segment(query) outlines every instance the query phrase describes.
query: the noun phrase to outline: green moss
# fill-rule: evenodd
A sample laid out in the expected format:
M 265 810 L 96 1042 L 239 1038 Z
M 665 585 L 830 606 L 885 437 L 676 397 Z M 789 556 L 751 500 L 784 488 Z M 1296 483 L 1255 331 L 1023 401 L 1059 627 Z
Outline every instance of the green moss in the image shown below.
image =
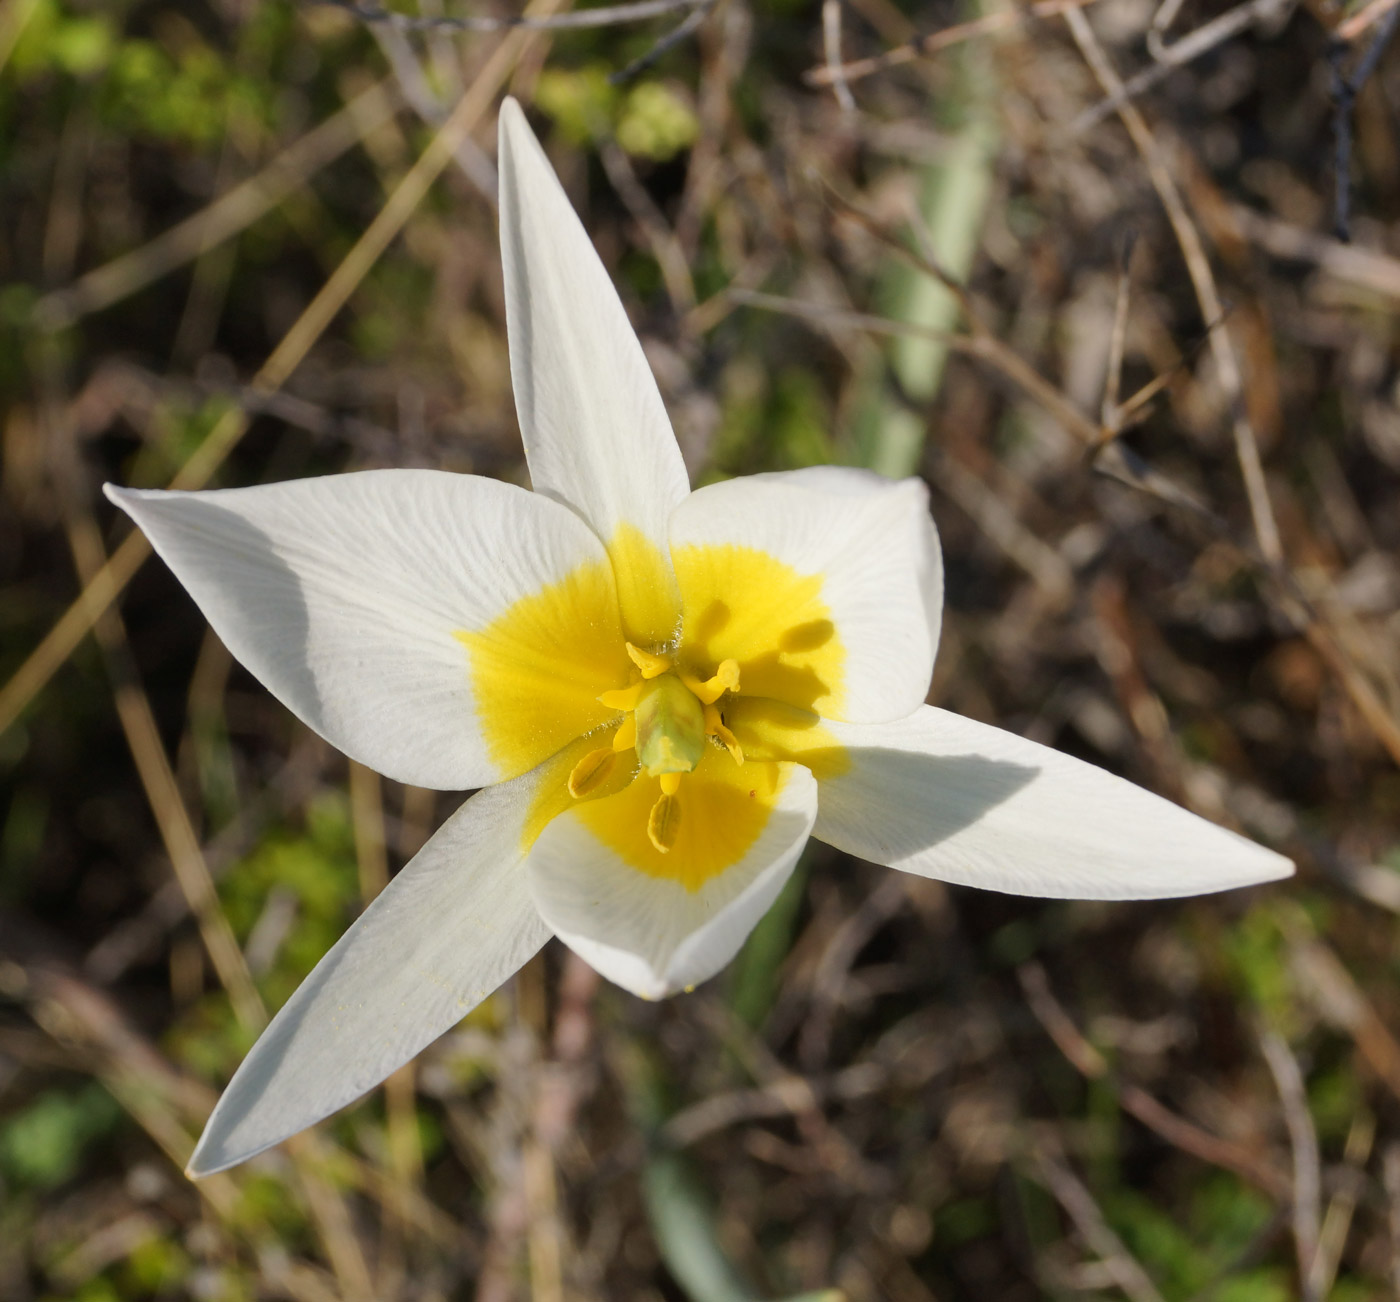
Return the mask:
M 58 1186 L 77 1173 L 88 1145 L 114 1130 L 122 1115 L 119 1106 L 99 1083 L 91 1082 L 75 1090 L 54 1089 L 41 1094 L 24 1108 L 0 1122 L 0 1174 L 19 1185 L 43 1190 Z

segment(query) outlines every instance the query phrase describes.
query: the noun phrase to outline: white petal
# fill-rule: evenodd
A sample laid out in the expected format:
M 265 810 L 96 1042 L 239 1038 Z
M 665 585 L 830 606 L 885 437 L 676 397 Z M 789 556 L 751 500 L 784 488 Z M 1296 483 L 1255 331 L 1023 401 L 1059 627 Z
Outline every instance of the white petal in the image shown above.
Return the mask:
M 1009 893 L 1055 898 L 1152 899 L 1206 893 L 1279 879 L 1294 871 L 1289 860 L 1102 769 L 1010 733 L 925 706 L 905 721 L 880 726 L 823 725 L 847 750 L 848 772 L 822 781 L 815 836 L 858 857 L 941 880 Z
M 534 488 L 574 507 L 611 549 L 626 526 L 639 532 L 663 562 L 647 581 L 672 585 L 666 594 L 630 593 L 626 574 L 618 574 L 625 620 L 647 640 L 665 641 L 672 629 L 647 630 L 644 626 L 659 617 L 644 609 L 653 596 L 675 615 L 674 587 L 664 560 L 669 511 L 690 491 L 687 475 L 656 383 L 618 295 L 515 100 L 505 100 L 499 118 L 500 221 L 508 331 L 515 398 Z
M 942 559 L 924 485 L 918 480 L 891 481 L 867 471 L 822 466 L 808 470 L 735 479 L 701 488 L 675 509 L 670 537 L 685 602 L 688 641 L 692 624 L 706 624 L 705 606 L 718 599 L 731 608 L 728 625 L 712 638 L 715 656 L 740 660 L 742 692 L 787 697 L 780 688 L 767 689 L 746 668 L 746 656 L 771 659 L 772 646 L 780 646 L 792 620 L 810 620 L 810 609 L 790 613 L 770 591 L 728 594 L 722 590 L 733 581 L 723 549 L 726 545 L 752 549 L 777 559 L 797 574 L 821 579 L 817 599 L 826 608 L 840 652 L 837 663 L 826 661 L 830 648 L 819 648 L 811 661 L 821 681 L 811 698 L 789 701 L 827 717 L 869 723 L 901 718 L 923 703 L 928 690 L 940 626 L 942 602 Z M 792 667 L 805 662 L 805 646 L 799 637 L 795 651 L 781 653 L 777 660 Z M 696 593 L 713 586 L 714 596 Z M 719 558 L 712 567 L 703 556 Z
M 691 988 L 715 974 L 730 961 L 785 884 L 810 833 L 816 811 L 817 785 L 806 768 L 785 764 L 785 780 L 768 821 L 747 852 L 737 862 L 696 889 L 639 871 L 596 837 L 575 812 L 565 812 L 543 830 L 526 862 L 535 905 L 553 931 L 604 977 L 644 998 L 657 999 Z
M 309 1126 L 364 1094 L 465 1016 L 540 948 L 550 934 L 532 904 L 522 866 L 522 825 L 536 783 L 533 774 L 477 794 L 449 819 L 324 957 L 265 1030 L 219 1100 L 190 1161 L 189 1173 L 200 1177 L 235 1165 Z
M 599 542 L 575 516 L 555 503 L 498 481 L 432 471 L 382 470 L 196 494 L 107 489 L 108 496 L 131 515 L 194 598 L 232 653 L 302 720 L 349 756 L 399 781 L 439 789 L 467 789 L 518 775 L 543 759 L 549 750 L 509 767 L 491 756 L 471 688 L 469 652 L 457 634 L 481 630 L 512 603 L 587 563 L 607 566 Z

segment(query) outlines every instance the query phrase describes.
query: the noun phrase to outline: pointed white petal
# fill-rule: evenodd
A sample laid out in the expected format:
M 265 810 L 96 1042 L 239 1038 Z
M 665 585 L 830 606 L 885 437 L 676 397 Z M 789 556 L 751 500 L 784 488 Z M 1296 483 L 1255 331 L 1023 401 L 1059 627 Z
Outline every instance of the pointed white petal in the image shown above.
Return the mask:
M 602 975 L 643 998 L 659 999 L 694 986 L 714 975 L 731 959 L 782 888 L 808 838 L 816 811 L 817 785 L 807 770 L 797 765 L 783 765 L 783 783 L 764 826 L 745 853 L 725 869 L 691 890 L 678 879 L 651 875 L 625 860 L 615 847 L 601 841 L 580 811 L 570 811 L 556 818 L 545 828 L 528 856 L 527 871 L 536 906 L 553 931 Z M 679 845 L 671 853 L 680 857 L 684 849 Z M 627 792 L 610 800 L 627 801 Z
M 742 694 L 774 697 L 833 718 L 868 723 L 902 718 L 925 701 L 942 618 L 942 559 L 923 484 L 917 480 L 891 481 L 867 471 L 823 466 L 803 471 L 753 476 L 702 487 L 677 508 L 671 520 L 671 543 L 685 605 L 686 645 L 708 645 L 712 659 L 738 659 Z M 786 568 L 771 572 L 751 559 L 756 551 Z
M 107 489 L 108 496 L 131 515 L 197 602 L 230 651 L 303 721 L 351 757 L 399 781 L 439 789 L 475 788 L 529 770 L 569 738 L 548 739 L 539 754 L 517 755 L 495 735 L 474 698 L 471 653 L 459 635 L 484 629 L 511 604 L 590 564 L 609 587 L 605 554 L 587 527 L 559 505 L 510 485 L 475 477 L 431 471 L 383 470 L 196 494 Z M 560 610 L 560 640 L 574 637 L 573 623 L 597 623 L 597 611 Z M 581 695 L 588 703 L 604 687 L 585 686 Z
M 475 795 L 447 821 L 320 962 L 264 1031 L 220 1099 L 189 1162 L 190 1175 L 205 1176 L 243 1161 L 325 1117 L 364 1094 L 465 1016 L 538 950 L 550 935 L 532 903 L 522 866 L 522 828 L 536 782 L 534 773 Z
M 1008 732 L 925 706 L 904 721 L 876 726 L 823 725 L 847 750 L 848 771 L 822 781 L 815 836 L 858 857 L 933 878 L 1008 893 L 1056 898 L 1151 899 L 1206 893 L 1279 879 L 1294 871 L 1289 860 L 1101 769 Z
M 664 562 L 667 517 L 689 491 L 687 474 L 653 375 L 614 287 L 515 100 L 505 100 L 499 117 L 500 224 L 513 388 L 534 489 L 574 507 L 614 552 L 631 529 L 649 544 L 647 572 L 632 583 L 620 562 L 618 577 L 624 616 L 632 632 L 649 641 L 666 641 L 672 630 L 645 626 L 676 617 L 673 581 Z

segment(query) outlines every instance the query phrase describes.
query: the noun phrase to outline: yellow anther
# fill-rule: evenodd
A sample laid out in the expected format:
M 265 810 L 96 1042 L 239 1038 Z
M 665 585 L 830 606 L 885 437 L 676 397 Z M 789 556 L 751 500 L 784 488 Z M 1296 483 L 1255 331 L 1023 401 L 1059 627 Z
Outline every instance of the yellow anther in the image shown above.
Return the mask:
M 650 680 L 670 670 L 671 662 L 669 658 L 649 652 L 629 642 L 625 644 L 627 654 L 641 672 L 644 680 Z
M 637 730 L 635 716 L 629 715 L 618 728 L 613 738 L 612 747 L 615 752 L 623 752 L 634 747 L 636 743 Z
M 649 686 L 645 681 L 626 688 L 618 689 L 602 693 L 595 699 L 607 708 L 623 712 L 633 711 L 648 692 Z
M 735 762 L 741 766 L 744 762 L 743 750 L 732 731 L 723 723 L 718 707 L 712 704 L 704 706 L 704 718 L 706 734 L 717 738 L 726 748 Z
M 740 678 L 738 661 L 731 659 L 726 659 L 718 666 L 715 674 L 709 679 L 703 681 L 687 675 L 682 676 L 683 684 L 705 705 L 710 705 L 717 701 L 726 691 L 738 691 Z
M 659 780 L 662 792 L 667 796 L 672 796 L 676 794 L 681 784 L 681 774 L 677 772 L 662 773 Z
M 610 748 L 599 748 L 585 755 L 574 767 L 568 779 L 568 791 L 573 798 L 580 798 L 596 790 L 610 775 L 616 763 L 616 752 Z
M 648 821 L 647 831 L 649 839 L 658 852 L 665 854 L 671 850 L 677 838 L 681 814 L 680 803 L 674 794 L 663 794 L 652 807 Z

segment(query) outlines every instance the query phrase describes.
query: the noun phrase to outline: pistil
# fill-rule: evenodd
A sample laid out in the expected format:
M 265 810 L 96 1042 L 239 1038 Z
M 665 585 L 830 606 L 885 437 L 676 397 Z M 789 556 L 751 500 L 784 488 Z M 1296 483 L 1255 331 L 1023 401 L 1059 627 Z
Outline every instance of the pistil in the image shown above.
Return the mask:
M 626 715 L 609 746 L 592 751 L 576 764 L 568 780 L 569 793 L 577 799 L 597 790 L 614 771 L 617 755 L 635 747 L 640 768 L 647 776 L 659 779 L 661 795 L 651 809 L 646 832 L 657 852 L 667 853 L 676 843 L 682 815 L 680 792 L 682 775 L 695 771 L 710 737 L 722 744 L 737 764 L 744 763 L 743 752 L 733 733 L 725 726 L 717 703 L 725 693 L 738 691 L 740 674 L 737 660 L 722 660 L 711 677 L 703 680 L 677 669 L 669 656 L 627 643 L 626 652 L 641 675 L 641 682 L 599 695 L 599 702 Z

